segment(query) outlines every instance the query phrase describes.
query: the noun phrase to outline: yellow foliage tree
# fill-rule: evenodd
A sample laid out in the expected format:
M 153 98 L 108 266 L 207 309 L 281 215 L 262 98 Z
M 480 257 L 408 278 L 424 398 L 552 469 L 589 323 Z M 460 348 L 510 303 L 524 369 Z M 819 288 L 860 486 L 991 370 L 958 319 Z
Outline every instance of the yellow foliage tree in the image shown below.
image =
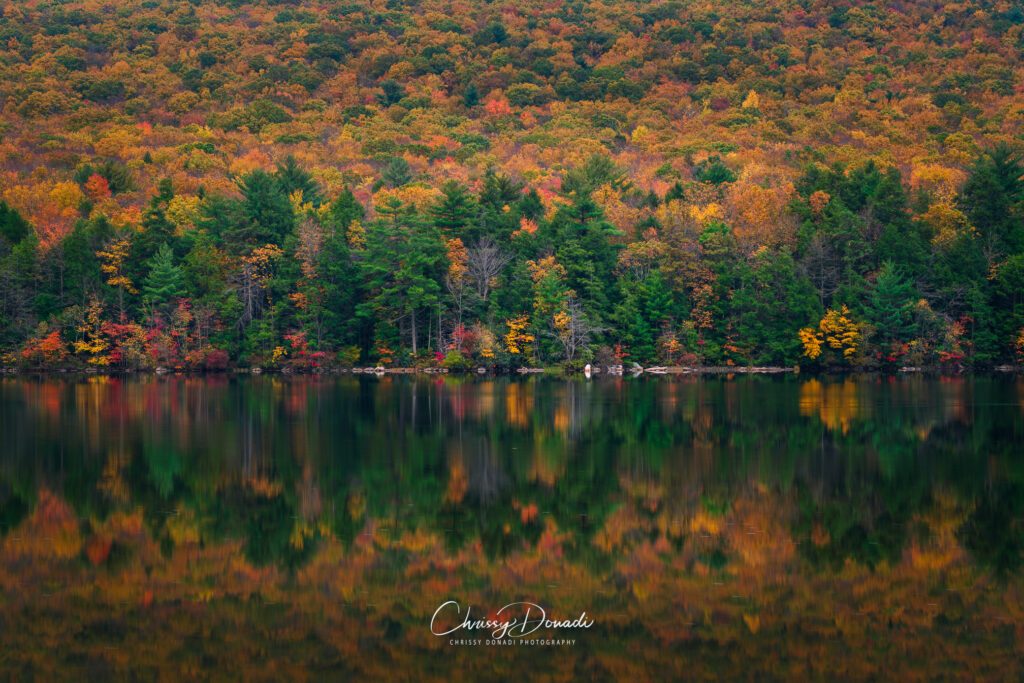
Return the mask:
M 526 346 L 535 341 L 535 337 L 524 330 L 529 326 L 528 317 L 524 315 L 505 321 L 509 330 L 504 339 L 506 348 L 510 354 L 524 354 L 526 351 Z
M 109 365 L 109 358 L 107 354 L 110 346 L 103 332 L 104 321 L 102 303 L 93 295 L 86 310 L 85 319 L 78 325 L 77 330 L 81 336 L 74 344 L 75 352 L 86 356 L 86 362 L 92 365 L 103 366 Z
M 125 265 L 130 249 L 130 243 L 127 238 L 113 240 L 105 250 L 96 253 L 101 262 L 101 269 L 108 277 L 107 284 L 118 289 L 119 295 L 119 306 L 122 322 L 125 314 L 124 301 L 125 292 L 134 294 L 138 291 L 125 273 Z
M 818 359 L 826 348 L 836 351 L 843 361 L 851 363 L 863 338 L 862 325 L 853 319 L 847 306 L 843 305 L 839 310 L 829 309 L 819 323 L 817 330 L 810 327 L 799 330 L 798 335 L 803 347 L 803 355 L 814 360 Z

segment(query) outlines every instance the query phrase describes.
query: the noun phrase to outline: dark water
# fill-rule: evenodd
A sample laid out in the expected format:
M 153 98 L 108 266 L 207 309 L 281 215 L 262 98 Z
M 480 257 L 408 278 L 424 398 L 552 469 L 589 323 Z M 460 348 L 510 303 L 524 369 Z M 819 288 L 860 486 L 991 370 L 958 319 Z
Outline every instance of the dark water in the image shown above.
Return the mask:
M 0 677 L 46 680 L 206 679 L 565 680 L 780 679 L 1019 679 L 1024 673 L 1024 381 L 1017 378 L 673 378 L 596 381 L 342 377 L 1 379 L 0 392 Z M 590 628 L 544 628 L 493 645 L 490 629 L 433 635 L 430 618 L 448 600 L 433 628 L 439 632 L 458 625 L 469 606 L 473 619 L 498 618 L 503 605 L 526 602 L 543 607 L 548 619 L 573 620 L 585 612 Z M 522 604 L 502 615 L 525 616 Z

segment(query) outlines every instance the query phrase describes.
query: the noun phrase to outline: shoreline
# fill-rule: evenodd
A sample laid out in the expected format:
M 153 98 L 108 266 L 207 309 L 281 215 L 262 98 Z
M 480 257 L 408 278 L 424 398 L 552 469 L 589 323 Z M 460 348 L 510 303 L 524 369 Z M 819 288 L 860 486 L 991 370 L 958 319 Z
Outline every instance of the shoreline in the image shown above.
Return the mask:
M 160 376 L 170 375 L 183 376 L 232 375 L 371 375 L 375 376 L 398 375 L 418 375 L 463 377 L 480 376 L 512 376 L 539 375 L 569 377 L 586 377 L 583 371 L 567 371 L 560 367 L 525 367 L 512 370 L 479 367 L 469 371 L 451 371 L 447 368 L 339 367 L 304 369 L 276 368 L 232 368 L 221 370 L 182 370 L 158 367 L 142 369 L 54 368 L 0 368 L 0 376 L 37 375 L 74 375 L 107 376 L 147 375 Z M 843 368 L 830 368 L 811 370 L 795 367 L 769 366 L 657 366 L 609 372 L 597 369 L 592 372 L 592 378 L 680 375 L 804 375 L 812 376 L 920 374 L 942 375 L 1024 374 L 1024 366 L 1001 365 L 977 369 L 906 366 L 889 370 L 878 368 L 851 369 Z

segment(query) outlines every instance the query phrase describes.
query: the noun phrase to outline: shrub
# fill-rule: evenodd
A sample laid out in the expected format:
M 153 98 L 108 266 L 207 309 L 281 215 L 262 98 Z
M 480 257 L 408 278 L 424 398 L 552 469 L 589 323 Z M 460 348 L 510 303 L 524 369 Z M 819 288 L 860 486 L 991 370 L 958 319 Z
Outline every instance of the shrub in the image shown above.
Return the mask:
M 451 371 L 462 372 L 469 372 L 472 368 L 472 362 L 458 350 L 450 350 L 447 354 L 441 364 L 442 367 Z
M 340 365 L 344 367 L 354 367 L 359 360 L 361 355 L 360 348 L 357 346 L 347 346 L 340 350 L 337 355 L 337 359 Z

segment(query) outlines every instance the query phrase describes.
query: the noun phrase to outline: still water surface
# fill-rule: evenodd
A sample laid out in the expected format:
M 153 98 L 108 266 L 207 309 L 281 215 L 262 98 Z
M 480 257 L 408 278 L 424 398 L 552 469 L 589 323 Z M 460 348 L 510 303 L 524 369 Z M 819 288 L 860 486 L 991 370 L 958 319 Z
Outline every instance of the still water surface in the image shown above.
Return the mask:
M 691 378 L 573 380 L 211 376 L 211 377 L 0 378 L 0 676 L 22 679 L 314 679 L 461 680 L 883 679 L 930 678 L 1019 679 L 1024 673 L 1024 381 L 1011 377 Z M 511 602 L 541 605 L 549 618 L 593 620 L 591 628 L 544 629 L 494 646 L 489 630 L 433 636 L 430 617 L 448 599 L 484 619 Z M 450 610 L 437 623 L 459 624 Z

